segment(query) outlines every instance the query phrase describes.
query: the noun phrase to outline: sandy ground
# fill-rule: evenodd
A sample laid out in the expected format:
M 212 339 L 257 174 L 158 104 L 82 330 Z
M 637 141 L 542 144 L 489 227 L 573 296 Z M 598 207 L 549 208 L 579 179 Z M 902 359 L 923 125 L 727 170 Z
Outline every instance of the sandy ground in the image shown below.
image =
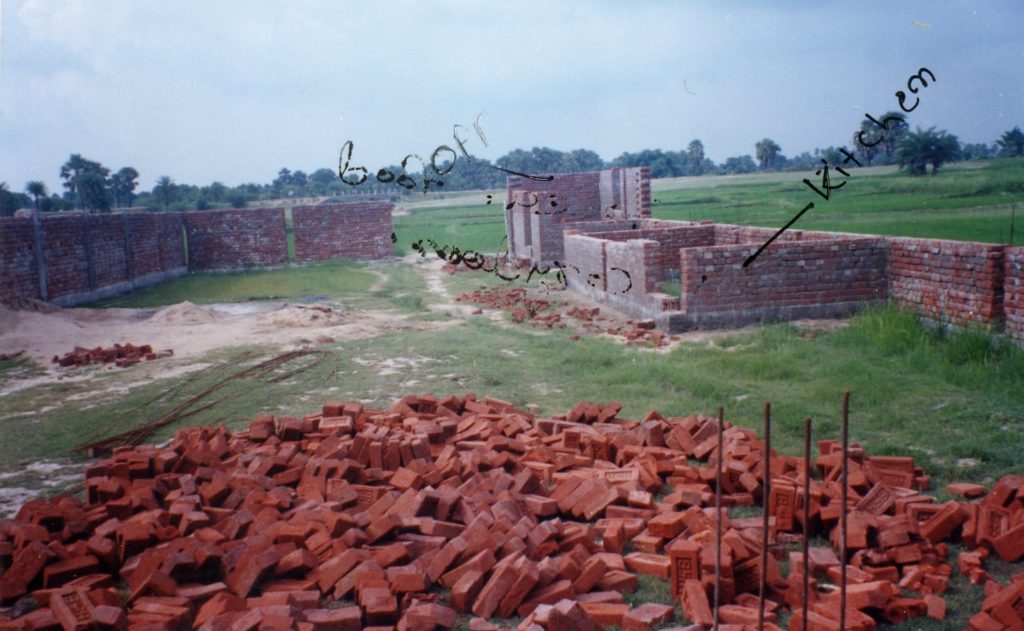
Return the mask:
M 284 347 L 327 341 L 334 342 L 371 337 L 390 330 L 430 327 L 432 323 L 411 321 L 405 314 L 383 311 L 336 311 L 326 307 L 263 301 L 237 304 L 199 305 L 185 302 L 158 309 L 62 309 L 49 312 L 11 309 L 0 305 L 0 353 L 25 352 L 26 356 L 48 369 L 52 375 L 58 371 L 50 359 L 78 347 L 110 346 L 116 343 L 151 344 L 155 350 L 172 349 L 176 358 L 197 357 L 217 348 L 254 344 L 268 344 Z

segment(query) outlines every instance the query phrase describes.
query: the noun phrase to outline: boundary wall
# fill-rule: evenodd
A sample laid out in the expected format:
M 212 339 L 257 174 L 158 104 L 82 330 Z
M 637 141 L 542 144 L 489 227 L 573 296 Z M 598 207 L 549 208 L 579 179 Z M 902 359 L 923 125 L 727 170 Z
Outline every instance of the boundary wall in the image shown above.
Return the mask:
M 0 303 L 26 298 L 43 299 L 65 307 L 93 301 L 163 281 L 193 271 L 237 270 L 289 263 L 287 213 L 282 207 L 185 212 L 85 214 L 79 212 L 0 219 Z M 342 259 L 379 259 L 393 255 L 390 202 L 365 202 L 295 207 L 292 214 L 296 263 Z

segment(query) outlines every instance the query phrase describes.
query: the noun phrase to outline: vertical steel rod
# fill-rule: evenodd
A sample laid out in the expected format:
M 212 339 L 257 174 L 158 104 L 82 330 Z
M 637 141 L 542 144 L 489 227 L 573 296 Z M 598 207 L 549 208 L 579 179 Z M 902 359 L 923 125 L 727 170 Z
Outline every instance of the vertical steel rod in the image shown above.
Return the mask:
M 848 502 L 848 452 L 849 448 L 848 435 L 848 413 L 850 392 L 846 390 L 843 394 L 842 405 L 841 437 L 842 445 L 842 473 L 840 525 L 840 608 L 839 631 L 845 631 L 847 591 L 847 524 Z
M 765 600 L 767 584 L 767 564 L 769 533 L 769 519 L 770 507 L 769 503 L 771 483 L 771 413 L 770 402 L 766 402 L 764 412 L 764 459 L 763 482 L 763 526 L 760 571 L 760 582 L 758 612 L 758 629 L 764 630 L 765 606 Z
M 811 456 L 811 443 L 812 421 L 810 417 L 806 417 L 804 427 L 804 465 L 803 498 L 802 567 L 803 580 L 802 591 L 802 631 L 807 631 L 808 623 L 809 593 L 809 535 L 810 529 L 809 525 L 810 511 L 810 478 L 812 470 L 810 462 Z
M 716 468 L 716 480 L 715 503 L 716 514 L 715 567 L 714 602 L 713 630 L 718 631 L 720 598 L 722 539 L 722 509 L 721 500 L 724 454 L 724 408 L 718 407 L 718 424 L 717 431 L 718 453 Z

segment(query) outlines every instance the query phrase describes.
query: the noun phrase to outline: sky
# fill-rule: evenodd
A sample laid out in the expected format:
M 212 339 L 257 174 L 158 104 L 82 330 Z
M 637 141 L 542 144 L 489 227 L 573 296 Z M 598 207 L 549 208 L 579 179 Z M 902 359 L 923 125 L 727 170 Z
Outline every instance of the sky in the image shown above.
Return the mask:
M 60 191 L 59 167 L 75 152 L 115 170 L 128 165 L 140 171 L 140 190 L 148 190 L 162 174 L 186 184 L 270 182 L 280 169 L 337 168 L 339 149 L 349 139 L 354 145 L 352 165 L 364 165 L 372 172 L 413 152 L 427 157 L 440 145 L 454 146 L 453 125 L 460 124 L 468 153 L 491 161 L 516 148 L 594 149 L 606 160 L 646 148 L 679 151 L 698 138 L 713 161 L 754 152 L 755 141 L 772 137 L 787 156 L 848 142 L 865 115 L 899 109 L 895 93 L 923 66 L 937 77 L 917 93 L 921 105 L 908 117 L 912 126 L 944 128 L 966 142 L 992 143 L 1002 132 L 1024 123 L 1024 4 L 1018 0 L 869 2 L 572 2 L 553 0 L 396 2 L 0 0 L 0 180 L 21 191 L 28 180 L 42 179 L 51 191 Z M 479 119 L 488 147 L 471 130 Z

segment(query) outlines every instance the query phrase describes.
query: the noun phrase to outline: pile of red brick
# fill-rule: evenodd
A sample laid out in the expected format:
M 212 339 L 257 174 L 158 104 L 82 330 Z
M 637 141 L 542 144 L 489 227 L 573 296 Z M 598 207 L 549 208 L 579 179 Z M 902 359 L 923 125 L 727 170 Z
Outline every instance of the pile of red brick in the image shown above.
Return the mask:
M 124 345 L 116 344 L 110 348 L 98 347 L 90 349 L 76 346 L 73 351 L 67 353 L 62 357 L 54 355 L 52 362 L 64 367 L 74 366 L 78 367 L 95 364 L 113 363 L 120 368 L 138 363 L 143 360 L 153 360 L 173 356 L 173 350 L 169 349 L 154 352 L 151 345 L 136 346 L 130 343 Z
M 601 320 L 600 311 L 597 307 L 591 308 L 573 307 L 568 310 L 566 314 L 582 321 L 582 328 L 597 333 L 604 333 L 624 338 L 628 344 L 638 344 L 649 343 L 658 348 L 667 346 L 670 340 L 675 340 L 679 337 L 667 335 L 655 328 L 655 322 L 651 320 L 642 320 L 638 321 L 628 320 L 624 325 L 603 327 L 593 322 L 596 320 Z
M 563 302 L 526 298 L 526 288 L 495 287 L 487 289 L 464 293 L 456 297 L 456 301 L 481 304 L 491 308 L 501 309 L 512 314 L 512 318 L 515 323 L 529 322 L 533 327 L 558 328 L 566 328 L 566 323 L 562 318 L 563 314 L 556 310 Z M 593 333 L 603 333 L 624 338 L 628 344 L 642 344 L 649 343 L 656 347 L 666 346 L 670 339 L 678 339 L 655 329 L 654 320 L 628 321 L 623 325 L 613 326 L 602 326 L 596 323 L 604 319 L 597 307 L 589 308 L 570 306 L 563 315 L 580 320 L 582 328 Z M 574 341 L 580 339 L 580 335 L 576 334 L 569 337 Z M 475 313 L 482 313 L 479 309 Z
M 512 314 L 512 319 L 516 324 L 528 321 L 535 327 L 558 328 L 565 328 L 565 323 L 561 321 L 561 314 L 553 310 L 553 303 L 547 300 L 526 298 L 526 288 L 515 288 L 495 287 L 461 294 L 454 299 L 459 302 L 471 302 L 475 304 L 481 304 L 491 308 L 500 309 Z
M 629 607 L 622 595 L 638 589 L 638 573 L 668 580 L 687 617 L 701 625 L 711 624 L 715 575 L 714 525 L 720 518 L 723 532 L 720 618 L 726 630 L 756 623 L 761 553 L 761 517 L 734 519 L 713 510 L 718 423 L 704 416 L 665 418 L 651 410 L 641 422 L 618 419 L 619 404 L 578 403 L 568 414 L 544 419 L 498 399 L 463 397 L 406 396 L 388 409 L 368 409 L 357 403 L 333 403 L 305 418 L 258 417 L 242 432 L 205 428 L 182 429 L 168 446 L 123 448 L 86 471 L 85 502 L 69 496 L 29 502 L 0 530 L 0 629 L 154 628 L 343 630 L 452 628 L 459 612 L 472 613 L 470 629 L 496 629 L 487 619 L 518 614 L 522 629 L 587 631 L 613 625 L 636 631 L 673 621 L 673 607 L 655 602 Z M 982 631 L 1024 626 L 1024 581 L 1001 586 L 982 567 L 988 550 L 1011 562 L 1024 556 L 1024 477 L 1005 477 L 979 501 L 938 503 L 924 494 L 929 480 L 910 458 L 872 456 L 851 448 L 847 628 L 875 630 L 877 622 L 946 614 L 942 595 L 953 572 L 945 541 L 959 539 L 977 552 L 961 554 L 957 566 L 986 590 L 984 608 L 971 619 L 971 628 Z M 836 441 L 822 441 L 814 464 L 821 474 L 803 497 L 802 459 L 772 454 L 770 553 L 767 559 L 769 630 L 785 609 L 792 609 L 790 629 L 801 628 L 801 558 L 790 553 L 791 573 L 784 578 L 777 561 L 803 528 L 837 539 L 840 455 Z M 748 506 L 763 500 L 764 445 L 754 432 L 725 423 L 722 492 L 726 506 Z M 811 548 L 809 629 L 836 629 L 840 561 L 831 548 Z M 802 524 L 802 502 L 808 501 L 811 521 Z

